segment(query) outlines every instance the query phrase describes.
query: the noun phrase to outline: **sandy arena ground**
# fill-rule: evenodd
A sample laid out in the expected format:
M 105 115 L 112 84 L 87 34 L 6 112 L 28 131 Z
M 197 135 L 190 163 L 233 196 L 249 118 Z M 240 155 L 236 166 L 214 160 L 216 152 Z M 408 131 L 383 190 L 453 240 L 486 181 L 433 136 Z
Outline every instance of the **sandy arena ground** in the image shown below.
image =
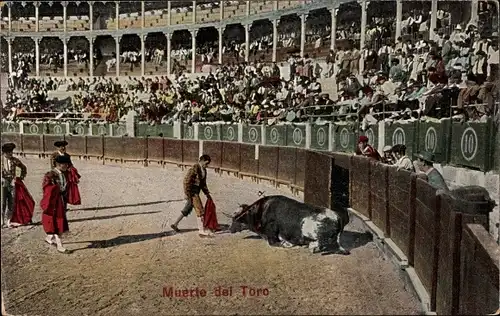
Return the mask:
M 173 234 L 169 226 L 183 206 L 182 178 L 185 171 L 174 166 L 145 168 L 139 165 L 105 165 L 75 160 L 82 178 L 80 186 L 84 205 L 74 206 L 69 215 L 70 232 L 64 239 L 66 247 L 74 252 L 70 254 L 61 254 L 43 241 L 45 235 L 40 225 L 2 230 L 2 289 L 8 314 L 47 315 L 103 315 L 116 316 L 139 315 L 143 316 L 176 315 L 308 314 L 420 314 L 419 302 L 406 290 L 393 265 L 382 257 L 370 238 L 358 227 L 349 226 L 344 238 L 344 246 L 351 250 L 351 255 L 312 255 L 306 248 L 283 249 L 270 248 L 265 241 L 256 239 L 252 233 L 220 234 L 214 240 L 200 239 L 197 234 L 194 213 L 179 225 L 185 232 Z M 288 188 L 276 189 L 265 183 L 259 184 L 225 175 L 220 176 L 209 170 L 208 183 L 217 207 L 220 223 L 229 223 L 220 211 L 233 212 L 238 203 L 250 203 L 256 200 L 258 190 L 264 190 L 266 195 L 277 194 L 289 194 Z M 48 159 L 22 158 L 28 167 L 29 174 L 25 182 L 37 203 L 35 222 L 40 220 L 41 179 L 48 168 Z M 208 294 L 204 297 L 180 298 L 163 297 L 163 288 L 171 286 L 177 289 L 203 288 Z M 261 296 L 244 296 L 240 286 L 269 291 L 260 291 Z M 232 288 L 232 296 L 215 296 L 213 290 L 218 287 Z

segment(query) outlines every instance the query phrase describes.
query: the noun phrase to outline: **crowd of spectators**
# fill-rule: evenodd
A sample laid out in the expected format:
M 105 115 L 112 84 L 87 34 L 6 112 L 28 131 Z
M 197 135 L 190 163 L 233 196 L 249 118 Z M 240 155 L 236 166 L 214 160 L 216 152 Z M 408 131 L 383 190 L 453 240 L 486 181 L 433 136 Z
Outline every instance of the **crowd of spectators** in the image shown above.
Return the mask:
M 28 78 L 27 74 L 33 65 L 33 54 L 14 54 L 15 71 L 8 83 L 12 86 L 3 109 L 12 115 L 22 112 L 53 111 L 70 102 L 66 112 L 88 113 L 111 121 L 120 119 L 127 110 L 135 109 L 142 119 L 153 123 L 168 122 L 179 119 L 189 122 L 202 121 L 242 121 L 254 123 L 265 122 L 271 124 L 282 121 L 332 121 L 361 120 L 364 129 L 380 120 L 412 120 L 425 117 L 435 119 L 457 115 L 468 120 L 482 120 L 495 114 L 495 101 L 498 96 L 498 55 L 497 34 L 482 26 L 457 24 L 452 26 L 449 12 L 440 12 L 436 29 L 429 33 L 430 14 L 421 10 L 411 15 L 406 13 L 402 26 L 402 36 L 394 41 L 394 18 L 371 18 L 367 26 L 365 45 L 359 50 L 359 25 L 351 22 L 337 26 L 336 49 L 329 52 L 324 65 L 313 51 L 312 59 L 308 53 L 302 58 L 295 49 L 288 52 L 286 60 L 291 76 L 285 79 L 276 63 L 269 63 L 257 55 L 269 53 L 272 42 L 272 34 L 266 25 L 256 25 L 250 43 L 250 55 L 256 57 L 249 63 L 242 62 L 244 55 L 244 44 L 239 37 L 225 38 L 224 53 L 233 52 L 235 58 L 212 72 L 196 79 L 190 79 L 181 71 L 175 71 L 175 78 L 160 76 L 152 78 L 129 78 L 126 83 L 117 78 L 103 77 L 66 79 L 49 78 L 42 81 Z M 300 45 L 300 34 L 292 21 L 283 24 L 280 36 L 280 45 L 291 48 Z M 331 29 L 325 24 L 319 23 L 307 31 L 308 42 L 314 42 L 315 50 L 325 46 Z M 218 42 L 206 41 L 197 47 L 204 63 L 217 63 Z M 149 46 L 146 51 L 146 61 L 158 64 L 164 63 L 166 54 L 163 48 Z M 121 54 L 122 62 L 129 63 L 132 70 L 141 59 L 140 52 L 125 49 Z M 320 81 L 325 78 L 334 78 L 337 86 L 335 96 L 323 93 Z M 49 98 L 50 90 L 78 91 L 71 95 L 71 100 L 63 102 Z M 172 57 L 186 63 L 191 54 L 189 49 L 178 46 L 172 52 Z M 42 61 L 60 67 L 60 52 L 56 55 L 42 55 Z M 87 53 L 70 51 L 77 60 L 87 60 Z M 113 66 L 111 58 L 108 70 Z

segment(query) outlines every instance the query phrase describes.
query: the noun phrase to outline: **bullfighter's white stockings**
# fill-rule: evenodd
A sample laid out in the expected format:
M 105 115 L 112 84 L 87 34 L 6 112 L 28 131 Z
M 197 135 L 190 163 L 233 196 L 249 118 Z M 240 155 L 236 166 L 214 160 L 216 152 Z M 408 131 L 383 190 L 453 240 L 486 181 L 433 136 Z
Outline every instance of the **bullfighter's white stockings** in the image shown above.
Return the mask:
M 54 235 L 52 234 L 48 234 L 46 238 L 45 239 L 46 242 L 51 245 L 54 244 L 53 237 L 54 239 Z
M 197 220 L 199 232 L 200 237 L 213 237 L 213 234 L 205 229 L 203 223 L 203 218 L 201 217 L 197 217 Z
M 55 235 L 54 236 L 57 248 L 58 251 L 61 252 L 66 252 L 66 250 L 63 246 L 62 242 L 59 236 L 57 234 Z

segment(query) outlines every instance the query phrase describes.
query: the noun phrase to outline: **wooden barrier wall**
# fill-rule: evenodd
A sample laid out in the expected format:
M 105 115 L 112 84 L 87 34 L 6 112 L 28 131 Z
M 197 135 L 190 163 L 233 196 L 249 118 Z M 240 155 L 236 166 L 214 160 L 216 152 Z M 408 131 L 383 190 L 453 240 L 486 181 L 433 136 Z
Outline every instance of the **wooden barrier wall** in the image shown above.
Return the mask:
M 332 208 L 336 205 L 347 205 L 368 218 L 396 245 L 407 258 L 409 266 L 413 267 L 430 297 L 430 309 L 440 314 L 484 315 L 492 313 L 498 309 L 500 248 L 487 232 L 488 215 L 470 215 L 455 211 L 452 199 L 446 195 L 436 195 L 436 190 L 413 174 L 406 171 L 398 171 L 393 167 L 374 162 L 367 158 L 338 153 L 316 152 L 298 148 L 254 145 L 240 143 L 203 141 L 203 152 L 212 156 L 211 168 L 234 173 L 240 177 L 249 176 L 289 186 L 292 190 L 303 191 L 305 201 L 319 206 Z M 140 162 L 145 165 L 174 163 L 180 166 L 196 163 L 200 153 L 199 141 L 162 138 L 143 138 L 88 136 L 67 136 L 68 152 L 83 159 L 97 158 L 105 164 L 106 160 Z M 53 152 L 53 142 L 61 139 L 50 135 L 4 134 L 2 142 L 13 142 L 17 145 L 15 153 L 43 157 Z

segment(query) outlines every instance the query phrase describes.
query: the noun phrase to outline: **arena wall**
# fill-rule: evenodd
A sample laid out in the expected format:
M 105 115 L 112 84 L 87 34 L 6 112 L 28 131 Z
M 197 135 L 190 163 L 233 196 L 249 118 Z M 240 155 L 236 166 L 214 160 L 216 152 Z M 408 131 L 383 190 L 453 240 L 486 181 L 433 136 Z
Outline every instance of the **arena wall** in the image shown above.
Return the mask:
M 47 158 L 53 150 L 52 143 L 64 137 L 69 142 L 72 156 L 82 159 L 96 159 L 105 164 L 110 161 L 122 163 L 133 162 L 149 166 L 163 166 L 170 163 L 182 167 L 192 165 L 202 153 L 209 153 L 213 158 L 212 168 L 218 173 L 227 172 L 241 178 L 247 177 L 257 181 L 269 181 L 277 186 L 286 185 L 294 192 L 303 191 L 305 202 L 328 208 L 348 206 L 352 214 L 363 220 L 375 235 L 376 243 L 393 260 L 412 283 L 416 292 L 427 310 L 443 314 L 491 314 L 498 308 L 500 247 L 487 232 L 488 215 L 470 212 L 465 213 L 457 211 L 454 202 L 449 196 L 436 194 L 436 190 L 414 174 L 364 158 L 344 153 L 326 153 L 303 148 L 263 145 L 237 142 L 149 137 L 128 137 L 33 135 L 14 133 L 3 133 L 3 142 L 13 142 L 17 144 L 16 155 L 36 155 L 41 158 Z

